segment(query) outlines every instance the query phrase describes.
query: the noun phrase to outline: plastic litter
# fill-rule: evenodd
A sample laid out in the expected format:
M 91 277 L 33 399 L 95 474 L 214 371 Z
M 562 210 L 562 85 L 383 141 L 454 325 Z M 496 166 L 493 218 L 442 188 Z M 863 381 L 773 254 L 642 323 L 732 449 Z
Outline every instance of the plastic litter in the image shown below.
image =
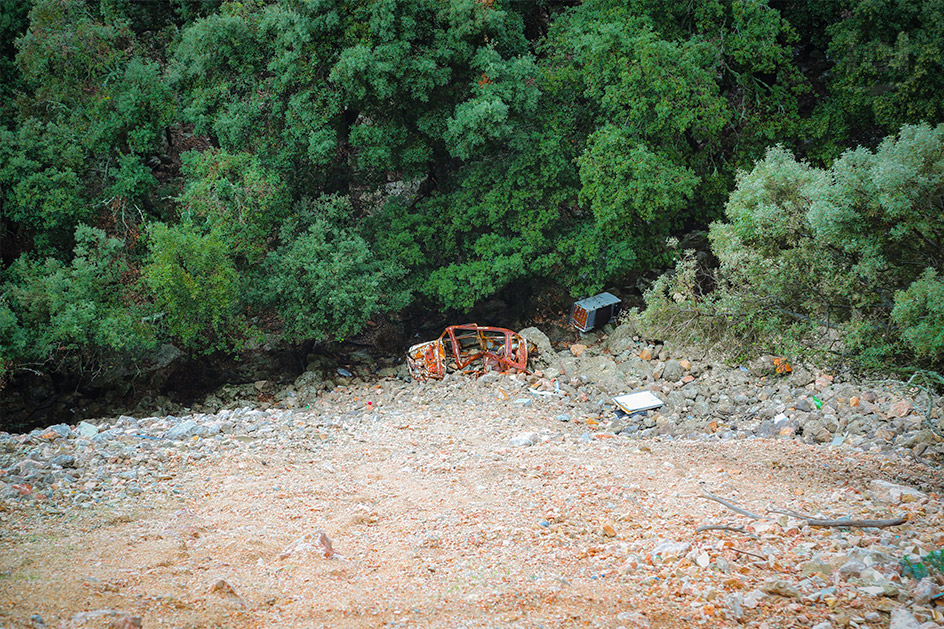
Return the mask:
M 612 399 L 624 412 L 631 415 L 636 412 L 650 410 L 660 407 L 665 403 L 650 391 L 642 391 L 615 397 Z

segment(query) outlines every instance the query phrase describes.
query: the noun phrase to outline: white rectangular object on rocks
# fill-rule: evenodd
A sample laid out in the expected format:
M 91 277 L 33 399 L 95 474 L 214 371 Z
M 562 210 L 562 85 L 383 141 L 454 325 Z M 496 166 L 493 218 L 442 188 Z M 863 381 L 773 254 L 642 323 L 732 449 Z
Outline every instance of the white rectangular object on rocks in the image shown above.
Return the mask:
M 665 403 L 649 391 L 643 391 L 624 395 L 613 398 L 613 401 L 624 411 L 629 414 L 640 411 L 651 410 L 660 407 Z

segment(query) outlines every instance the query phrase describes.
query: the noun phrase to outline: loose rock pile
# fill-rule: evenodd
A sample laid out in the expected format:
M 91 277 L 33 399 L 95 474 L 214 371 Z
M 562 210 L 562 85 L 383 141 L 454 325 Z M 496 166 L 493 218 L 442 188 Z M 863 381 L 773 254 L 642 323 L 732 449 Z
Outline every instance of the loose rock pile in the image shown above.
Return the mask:
M 378 407 L 351 391 L 376 385 L 377 402 L 412 407 L 457 402 L 527 408 L 579 426 L 579 440 L 589 441 L 602 433 L 631 438 L 722 440 L 763 438 L 796 439 L 858 451 L 881 452 L 935 462 L 944 460 L 942 399 L 898 383 L 864 384 L 796 367 L 786 376 L 775 374 L 769 356 L 746 367 L 731 367 L 698 359 L 671 345 L 640 340 L 629 327 L 609 328 L 610 335 L 589 333 L 579 343 L 556 352 L 545 335 L 533 327 L 520 332 L 539 347 L 531 362 L 535 373 L 510 377 L 492 373 L 475 380 L 453 373 L 442 382 L 414 383 L 404 368 L 385 367 L 360 377 L 342 367 L 329 374 L 323 363 L 314 365 L 288 386 L 279 388 L 267 381 L 223 387 L 198 408 L 208 412 L 140 418 L 125 416 L 70 426 L 61 424 L 19 435 L 0 433 L 0 499 L 70 501 L 77 505 L 101 496 L 135 495 L 145 490 L 166 489 L 173 465 L 238 450 L 250 450 L 263 442 L 327 438 L 325 433 L 362 420 Z M 647 388 L 666 402 L 663 408 L 619 418 L 611 397 Z M 528 432 L 514 436 L 510 444 L 524 447 L 541 442 L 541 434 Z
M 685 624 L 750 623 L 759 618 L 793 618 L 794 626 L 839 627 L 885 626 L 932 629 L 944 620 L 940 598 L 942 576 L 929 566 L 944 545 L 944 511 L 940 502 L 941 400 L 892 382 L 864 384 L 800 369 L 781 376 L 764 359 L 742 369 L 708 361 L 670 345 L 645 342 L 622 327 L 556 351 L 537 329 L 522 331 L 542 350 L 533 357 L 534 374 L 510 376 L 490 373 L 476 379 L 450 373 L 443 382 L 413 383 L 402 369 L 333 368 L 318 364 L 285 387 L 262 381 L 220 389 L 195 412 L 138 418 L 128 416 L 45 428 L 21 435 L 0 434 L 0 522 L 8 521 L 10 511 L 61 514 L 68 511 L 127 506 L 141 497 L 180 496 L 188 468 L 213 469 L 214 459 L 273 461 L 279 452 L 335 477 L 334 460 L 353 461 L 364 449 L 386 448 L 383 461 L 411 478 L 475 477 L 483 485 L 519 469 L 496 488 L 513 487 L 517 517 L 533 518 L 531 527 L 518 530 L 512 546 L 498 535 L 494 547 L 545 556 L 557 553 L 592 583 L 632 585 L 633 591 L 685 611 Z M 787 493 L 780 482 L 767 496 L 793 515 L 768 512 L 756 492 L 743 507 L 763 514 L 755 520 L 697 496 L 700 490 L 724 491 L 729 501 L 741 466 L 776 469 L 799 475 L 829 473 L 826 494 Z M 612 396 L 647 389 L 667 402 L 660 410 L 617 418 Z M 903 516 L 904 526 L 815 528 L 807 518 L 884 519 Z M 487 534 L 480 539 L 458 527 L 435 531 L 452 545 L 493 543 Z M 896 469 L 888 479 L 857 475 L 857 461 Z M 279 485 L 302 501 L 312 489 L 292 474 Z M 626 627 L 649 627 L 645 614 L 622 610 L 616 619 Z M 778 452 L 770 461 L 754 462 L 758 443 Z M 621 467 L 616 475 L 589 473 L 597 462 Z M 356 482 L 339 473 L 340 495 L 353 492 Z M 321 555 L 332 556 L 331 542 L 324 536 Z M 721 464 L 701 461 L 704 452 Z M 813 448 L 824 456 L 808 461 Z
M 4 470 L 0 487 L 0 498 L 32 501 L 40 505 L 116 501 L 148 491 L 173 492 L 172 480 L 178 465 L 236 449 L 252 448 L 254 444 L 241 442 L 242 437 L 252 441 L 273 437 L 293 421 L 290 411 L 269 413 L 244 407 L 236 411 L 224 410 L 216 414 L 136 418 L 125 416 L 99 423 L 82 422 L 75 426 L 59 424 L 24 435 L 0 434 L 0 457 Z
M 598 413 L 605 429 L 622 434 L 644 437 L 659 435 L 704 439 L 769 438 L 796 438 L 812 443 L 827 443 L 864 451 L 891 451 L 907 456 L 944 461 L 944 408 L 941 397 L 897 382 L 863 383 L 832 374 L 814 373 L 800 366 L 778 375 L 773 356 L 762 357 L 748 366 L 732 367 L 695 358 L 691 353 L 667 344 L 642 342 L 627 325 L 600 339 L 593 335 L 563 351 L 539 353 L 539 390 L 562 390 L 573 400 L 585 400 L 581 410 L 591 416 Z M 667 403 L 662 408 L 628 420 L 610 421 L 611 396 L 644 389 L 652 391 Z M 521 332 L 531 340 L 543 336 L 535 329 Z M 539 346 L 549 347 L 545 336 Z

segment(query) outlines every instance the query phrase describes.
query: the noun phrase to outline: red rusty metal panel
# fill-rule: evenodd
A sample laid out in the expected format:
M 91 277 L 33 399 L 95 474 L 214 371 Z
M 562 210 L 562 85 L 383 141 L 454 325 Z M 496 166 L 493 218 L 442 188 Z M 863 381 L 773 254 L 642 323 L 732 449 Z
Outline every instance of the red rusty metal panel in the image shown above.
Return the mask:
M 513 331 L 503 328 L 466 324 L 447 327 L 438 339 L 412 346 L 408 352 L 407 359 L 411 374 L 416 380 L 442 379 L 448 369 L 476 374 L 493 369 L 503 372 L 514 370 L 527 373 L 528 342 Z M 447 345 L 451 353 L 451 363 L 445 363 Z M 477 369 L 469 369 L 476 363 L 482 363 Z
M 585 330 L 587 322 L 588 311 L 581 307 L 576 305 L 573 306 L 572 324 L 581 330 Z
M 413 346 L 409 349 L 407 357 L 408 366 L 411 374 L 415 379 L 424 381 L 430 378 L 442 379 L 445 374 L 444 358 L 445 353 L 441 338 L 435 340 L 422 343 Z

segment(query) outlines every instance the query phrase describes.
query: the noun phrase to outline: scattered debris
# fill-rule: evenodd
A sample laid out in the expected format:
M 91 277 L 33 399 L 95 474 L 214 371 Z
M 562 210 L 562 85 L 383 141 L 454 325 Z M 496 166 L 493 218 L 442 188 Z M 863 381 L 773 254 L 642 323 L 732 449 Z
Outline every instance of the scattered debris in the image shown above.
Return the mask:
M 612 399 L 625 413 L 630 414 L 641 411 L 651 410 L 663 406 L 664 402 L 648 390 L 615 397 Z
M 88 621 L 108 621 L 108 625 L 95 624 L 95 626 L 106 626 L 110 629 L 140 629 L 143 625 L 141 617 L 133 615 L 127 612 L 110 609 L 101 609 L 97 610 L 76 613 L 70 619 L 59 624 L 59 627 L 77 628 L 85 626 Z M 45 623 L 36 623 L 34 620 L 34 626 L 45 626 Z
M 761 561 L 767 561 L 767 558 L 761 555 L 748 551 L 740 549 L 733 547 L 729 548 L 737 554 L 741 554 L 753 557 Z
M 768 513 L 786 515 L 800 520 L 804 520 L 808 526 L 819 527 L 882 528 L 901 525 L 908 521 L 908 517 L 904 515 L 891 519 L 862 519 L 858 520 L 845 518 L 841 519 L 826 519 L 802 514 L 789 510 L 773 507 L 768 507 Z M 720 497 L 713 494 L 702 488 L 703 495 L 699 497 L 717 502 L 737 513 L 753 520 L 764 520 L 768 518 L 748 511 Z M 696 528 L 696 532 L 707 530 L 716 530 L 720 529 L 744 532 L 743 529 L 724 526 L 704 526 Z
M 764 517 L 745 510 L 724 499 L 717 496 L 703 489 L 702 490 L 704 495 L 700 496 L 702 498 L 712 500 L 721 504 L 731 510 L 739 514 L 750 518 L 754 520 L 760 520 L 765 519 Z
M 524 432 L 526 433 L 521 433 L 510 440 L 511 445 L 518 447 L 531 447 L 540 441 L 540 436 L 535 432 Z
M 279 556 L 280 559 L 285 559 L 294 555 L 312 554 L 327 559 L 332 559 L 336 556 L 332 544 L 326 533 L 320 529 L 297 540 L 284 549 Z
M 768 594 L 777 595 L 792 598 L 799 598 L 801 594 L 798 588 L 790 582 L 783 579 L 774 578 L 770 578 L 762 584 L 760 590 Z
M 881 528 L 904 524 L 907 520 L 907 516 L 900 516 L 892 519 L 872 520 L 834 519 L 833 520 L 817 518 L 782 509 L 770 508 L 770 512 L 786 515 L 806 521 L 807 525 L 817 527 L 853 527 L 866 528 L 870 527 Z
M 239 598 L 235 590 L 231 584 L 224 579 L 218 579 L 209 589 L 210 593 L 225 597 L 232 597 Z
M 715 531 L 727 531 L 739 533 L 755 539 L 759 539 L 757 536 L 743 529 L 745 528 L 726 525 L 702 525 L 695 529 L 696 532 Z
M 831 381 L 799 363 L 784 377 L 744 371 L 704 359 L 685 360 L 685 349 L 620 331 L 585 335 L 579 358 L 563 341 L 529 355 L 530 376 L 453 378 L 433 386 L 404 381 L 407 366 L 347 365 L 358 378 L 339 381 L 335 364 L 314 365 L 269 406 L 257 405 L 255 383 L 186 413 L 97 419 L 92 424 L 0 435 L 0 555 L 0 600 L 4 626 L 31 626 L 30 614 L 42 613 L 47 626 L 68 626 L 78 608 L 56 611 L 47 598 L 54 583 L 60 598 L 119 606 L 137 592 L 134 610 L 149 625 L 210 626 L 228 612 L 234 626 L 338 625 L 344 610 L 377 608 L 377 618 L 411 624 L 514 626 L 526 621 L 559 627 L 575 608 L 605 626 L 637 626 L 629 610 L 645 610 L 654 626 L 887 627 L 894 608 L 904 625 L 930 629 L 944 621 L 944 513 L 940 466 L 944 443 L 934 431 L 941 423 L 944 398 L 923 393 L 904 406 L 898 385 L 858 381 L 839 374 Z M 612 418 L 613 398 L 627 391 L 651 391 L 665 404 L 631 419 Z M 350 561 L 328 561 L 316 527 L 333 532 Z M 83 629 L 108 626 L 119 618 L 104 614 L 75 617 Z M 208 587 L 224 576 L 241 597 L 207 593 Z M 906 514 L 903 526 L 854 528 L 851 522 L 878 523 Z M 836 518 L 834 528 L 818 528 L 811 521 Z M 722 501 L 699 499 L 702 486 Z M 64 513 L 76 518 L 76 527 L 62 527 Z M 165 438 L 174 427 L 184 438 Z
M 655 545 L 650 552 L 651 557 L 655 558 L 657 557 L 665 561 L 674 558 L 680 558 L 686 556 L 688 552 L 692 549 L 691 543 L 683 541 L 664 540 Z
M 447 327 L 441 336 L 437 339 L 412 346 L 408 352 L 407 360 L 412 377 L 417 380 L 442 379 L 448 371 L 459 371 L 478 375 L 490 370 L 527 372 L 529 343 L 517 333 L 504 328 L 466 324 Z M 452 359 L 451 363 L 446 363 L 447 343 Z M 476 370 L 468 370 L 478 360 L 482 365 Z
M 570 323 L 583 333 L 589 331 L 596 327 L 601 326 L 609 322 L 615 316 L 618 311 L 621 300 L 608 292 L 604 292 L 589 298 L 584 299 L 574 303 L 571 310 Z

